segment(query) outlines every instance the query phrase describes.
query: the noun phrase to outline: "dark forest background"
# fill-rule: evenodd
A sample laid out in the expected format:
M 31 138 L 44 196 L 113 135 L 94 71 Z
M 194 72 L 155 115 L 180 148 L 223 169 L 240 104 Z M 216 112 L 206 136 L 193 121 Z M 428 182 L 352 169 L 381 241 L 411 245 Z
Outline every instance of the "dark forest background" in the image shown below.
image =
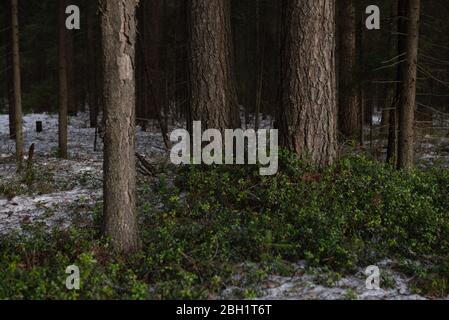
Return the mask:
M 155 119 L 160 116 L 170 116 L 184 117 L 188 111 L 187 24 L 186 1 L 160 0 L 156 1 L 141 1 L 137 14 L 139 22 L 136 71 L 138 119 Z M 258 109 L 263 114 L 272 115 L 279 104 L 279 88 L 281 32 L 281 1 L 269 0 L 233 0 L 232 5 L 232 25 L 234 44 L 235 74 L 239 103 L 244 108 L 247 120 Z M 23 106 L 25 112 L 58 112 L 58 14 L 57 2 L 52 0 L 20 2 Z M 397 58 L 395 45 L 398 34 L 395 27 L 397 22 L 396 1 L 357 1 L 357 14 L 360 26 L 357 30 L 359 58 L 357 80 L 364 97 L 365 121 L 369 124 L 373 110 L 390 106 L 395 83 Z M 447 20 L 449 13 L 449 2 L 442 0 L 422 0 L 422 21 L 420 35 L 418 99 L 418 120 L 428 121 L 430 114 L 438 111 L 445 112 L 449 111 L 449 45 L 449 27 Z M 67 46 L 69 69 L 69 112 L 73 114 L 87 110 L 92 104 L 92 125 L 96 124 L 96 114 L 101 108 L 101 53 L 100 26 L 95 1 L 74 0 L 70 3 L 80 6 L 82 22 L 81 29 L 68 32 Z M 8 76 L 11 66 L 8 62 L 8 48 L 5 37 L 9 35 L 5 0 L 1 4 L 0 84 L 0 110 L 6 113 L 8 101 Z M 363 11 L 370 3 L 381 7 L 381 29 L 368 31 L 364 27 L 366 16 Z
M 183 299 L 258 298 L 275 289 L 281 298 L 371 298 L 388 299 L 447 298 L 449 293 L 449 7 L 448 0 L 120 0 L 14 0 L 0 1 L 0 262 L 0 299 Z M 169 162 L 171 129 L 192 125 L 193 120 L 222 131 L 231 128 L 279 128 L 279 148 L 270 146 L 270 154 L 276 154 L 277 174 L 267 177 L 258 174 L 259 165 L 177 166 Z M 364 277 L 366 266 L 382 263 L 382 295 L 368 295 Z M 82 291 L 65 290 L 66 268 L 73 263 L 82 269 Z M 345 287 L 336 295 L 303 290 L 309 287 L 308 273 L 313 274 L 315 289 L 340 285 L 344 276 L 350 276 L 355 287 Z M 80 30 L 65 29 L 66 6 L 77 5 L 82 13 Z M 380 7 L 380 30 L 366 28 L 368 6 Z M 286 277 L 273 288 L 272 275 Z

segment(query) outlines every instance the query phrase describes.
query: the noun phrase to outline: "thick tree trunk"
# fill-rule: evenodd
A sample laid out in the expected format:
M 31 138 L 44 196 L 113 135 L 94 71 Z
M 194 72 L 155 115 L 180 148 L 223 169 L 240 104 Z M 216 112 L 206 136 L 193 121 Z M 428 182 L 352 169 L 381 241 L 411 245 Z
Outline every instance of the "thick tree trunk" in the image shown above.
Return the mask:
M 67 117 L 68 111 L 68 84 L 67 61 L 67 49 L 66 34 L 67 30 L 65 24 L 66 17 L 65 13 L 66 5 L 66 0 L 59 0 L 58 10 L 59 26 L 59 96 L 59 130 L 58 134 L 59 148 L 58 153 L 60 158 L 67 158 L 68 154 L 67 147 L 67 133 L 68 121 Z
M 222 0 L 206 1 L 202 0 L 189 0 L 190 26 L 190 91 L 191 105 L 194 121 L 202 121 L 204 128 L 213 128 L 221 130 L 240 127 L 240 120 L 232 70 L 233 64 L 233 51 L 230 21 L 230 0 Z
M 407 8 L 407 29 L 406 52 L 406 65 L 404 71 L 400 101 L 399 124 L 398 164 L 399 168 L 408 170 L 413 168 L 414 164 L 414 118 L 416 102 L 417 68 L 418 55 L 419 33 L 420 5 L 420 0 L 409 0 Z
M 100 0 L 102 15 L 102 37 L 104 64 L 103 68 L 104 72 L 105 131 L 104 148 L 104 211 L 105 233 L 111 239 L 113 247 L 118 251 L 124 253 L 130 253 L 136 251 L 139 247 L 139 242 L 136 209 L 135 111 L 135 53 L 136 31 L 135 11 L 138 0 L 124 0 L 120 1 Z
M 337 110 L 335 48 L 335 0 L 293 0 L 285 2 L 284 13 L 285 18 L 284 35 L 284 48 L 282 66 L 282 104 L 278 122 L 280 133 L 280 143 L 289 150 L 296 153 L 299 157 L 309 160 L 322 167 L 331 164 L 337 157 Z
M 338 112 L 339 116 L 339 129 L 344 138 L 351 139 L 355 139 L 359 140 L 361 122 L 360 101 L 359 92 L 357 82 L 357 44 L 356 21 L 356 12 L 354 0 L 339 0 L 339 42 L 339 108 Z
M 20 167 L 23 159 L 23 150 L 24 146 L 23 141 L 22 116 L 22 100 L 21 85 L 20 56 L 19 33 L 18 6 L 18 0 L 11 0 L 12 45 L 13 65 L 12 64 L 13 72 L 14 100 L 14 121 L 16 145 L 16 156 L 19 167 Z

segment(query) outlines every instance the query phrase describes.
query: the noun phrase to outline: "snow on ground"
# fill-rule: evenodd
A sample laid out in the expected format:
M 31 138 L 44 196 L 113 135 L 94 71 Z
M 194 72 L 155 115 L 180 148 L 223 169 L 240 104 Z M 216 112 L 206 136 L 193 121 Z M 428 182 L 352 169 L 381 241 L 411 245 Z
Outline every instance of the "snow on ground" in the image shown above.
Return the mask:
M 30 114 L 24 116 L 24 121 L 23 125 L 25 149 L 26 151 L 34 142 L 36 156 L 47 157 L 55 156 L 57 152 L 58 140 L 58 116 L 49 114 Z M 102 143 L 99 137 L 97 151 L 94 151 L 95 129 L 89 127 L 89 117 L 88 113 L 81 113 L 76 117 L 69 117 L 68 136 L 68 147 L 69 153 L 72 158 L 90 159 L 101 159 L 102 155 Z M 137 139 L 137 146 L 138 152 L 150 155 L 163 152 L 163 140 L 159 130 L 155 130 L 155 124 L 151 122 L 150 126 L 151 130 L 145 132 L 138 128 L 136 133 Z M 14 141 L 8 139 L 9 130 L 8 119 L 8 115 L 0 115 L 0 159 L 8 157 L 14 153 Z M 37 133 L 36 131 L 36 121 L 43 121 L 43 133 Z
M 89 208 L 96 204 L 102 195 L 98 192 L 92 192 L 92 190 L 74 189 L 66 192 L 57 192 L 45 195 L 37 196 L 17 196 L 10 200 L 6 199 L 0 200 L 0 234 L 5 233 L 20 226 L 38 223 L 42 223 L 50 228 L 59 226 L 63 228 L 67 227 L 72 221 L 74 215 L 68 213 L 74 210 L 78 211 L 82 206 Z
M 367 277 L 364 272 L 361 268 L 355 275 L 346 277 L 329 284 L 322 280 L 323 274 L 318 271 L 312 272 L 307 272 L 306 263 L 302 261 L 296 265 L 294 275 L 289 277 L 277 276 L 270 276 L 268 280 L 261 285 L 256 290 L 262 293 L 257 299 L 264 300 L 277 300 L 281 299 L 296 300 L 343 300 L 347 299 L 368 300 L 423 300 L 426 298 L 412 293 L 409 288 L 409 280 L 403 275 L 392 270 L 396 264 L 393 261 L 387 260 L 377 263 L 381 273 L 388 275 L 389 283 L 380 282 L 380 289 L 368 290 L 366 284 Z M 232 297 L 232 292 L 240 289 L 236 288 L 228 288 L 223 295 L 228 298 Z
M 16 164 L 2 163 L 0 160 L 0 191 L 3 187 L 7 190 L 6 194 L 0 194 L 0 235 L 13 230 L 20 230 L 24 224 L 43 223 L 49 227 L 61 226 L 66 227 L 83 210 L 88 217 L 89 210 L 102 198 L 101 187 L 102 162 L 97 160 L 63 160 L 39 157 L 35 159 L 35 163 L 33 164 L 35 177 L 33 183 L 27 183 L 24 177 L 16 174 Z
M 8 115 L 0 115 L 0 187 L 14 184 L 14 188 L 22 190 L 17 196 L 12 189 L 12 195 L 5 196 L 0 194 L 0 234 L 14 230 L 20 230 L 22 225 L 45 220 L 45 224 L 49 226 L 61 225 L 66 227 L 80 207 L 93 207 L 102 197 L 102 140 L 98 137 L 96 151 L 94 147 L 95 135 L 95 129 L 89 127 L 89 115 L 81 112 L 78 116 L 69 118 L 68 137 L 69 160 L 61 160 L 56 158 L 58 142 L 58 116 L 49 114 L 29 114 L 24 116 L 24 135 L 25 153 L 34 142 L 35 150 L 33 165 L 38 181 L 33 185 L 39 185 L 33 190 L 27 190 L 28 186 L 17 176 L 14 162 L 15 144 L 9 137 Z M 136 130 L 137 142 L 137 151 L 151 158 L 164 154 L 162 134 L 152 121 L 148 131 Z M 43 133 L 36 133 L 36 121 L 43 121 Z

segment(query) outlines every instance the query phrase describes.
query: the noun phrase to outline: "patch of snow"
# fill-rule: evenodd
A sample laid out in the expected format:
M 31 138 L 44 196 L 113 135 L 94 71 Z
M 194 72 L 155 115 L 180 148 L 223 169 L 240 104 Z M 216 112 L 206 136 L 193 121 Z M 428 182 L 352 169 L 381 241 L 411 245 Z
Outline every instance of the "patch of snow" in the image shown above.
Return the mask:
M 28 114 L 23 116 L 23 124 L 24 142 L 25 152 L 34 143 L 36 156 L 51 157 L 56 155 L 58 146 L 58 116 L 50 114 Z M 102 159 L 102 141 L 99 137 L 97 140 L 98 145 L 97 151 L 94 150 L 95 132 L 95 128 L 89 128 L 89 114 L 85 112 L 73 117 L 69 117 L 68 128 L 68 147 L 70 158 L 91 159 Z M 136 131 L 137 150 L 142 153 L 150 155 L 163 153 L 163 138 L 161 133 L 156 127 L 155 122 L 151 122 L 149 126 L 153 130 L 143 131 L 138 127 Z M 1 158 L 5 158 L 13 155 L 15 151 L 14 141 L 9 138 L 9 126 L 8 115 L 0 115 L 0 150 Z M 43 132 L 40 133 L 36 132 L 36 121 L 42 121 L 43 125 Z
M 382 288 L 382 281 L 380 290 L 370 290 L 366 288 L 366 277 L 361 269 L 354 275 L 345 277 L 335 283 L 331 287 L 321 284 L 316 273 L 312 274 L 308 273 L 305 262 L 301 262 L 296 265 L 294 274 L 290 277 L 274 275 L 270 276 L 266 282 L 256 285 L 256 292 L 261 292 L 256 300 L 343 300 L 347 299 L 368 300 L 425 300 L 426 298 L 412 293 L 409 287 L 409 280 L 403 275 L 393 270 L 394 262 L 387 260 L 378 264 L 382 273 L 387 273 L 391 278 L 393 283 L 390 288 Z M 234 286 L 226 289 L 222 293 L 222 297 L 226 299 L 231 299 L 236 298 L 236 293 L 241 292 L 244 288 Z
M 102 195 L 98 192 L 93 192 L 90 190 L 75 189 L 68 191 L 33 197 L 27 196 L 17 196 L 10 200 L 4 199 L 0 201 L 0 235 L 15 230 L 20 230 L 23 224 L 43 223 L 49 227 L 60 226 L 63 228 L 69 226 L 72 216 L 71 214 L 79 204 L 90 205 L 95 204 Z

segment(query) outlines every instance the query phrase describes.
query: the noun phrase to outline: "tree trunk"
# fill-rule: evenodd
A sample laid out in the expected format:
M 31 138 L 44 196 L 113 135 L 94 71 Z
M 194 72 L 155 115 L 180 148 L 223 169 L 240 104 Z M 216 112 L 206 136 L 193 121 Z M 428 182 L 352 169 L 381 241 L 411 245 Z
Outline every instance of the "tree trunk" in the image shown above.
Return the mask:
M 357 85 L 357 45 L 356 22 L 356 12 L 354 0 L 339 0 L 339 23 L 340 27 L 339 34 L 339 90 L 338 94 L 339 98 L 339 108 L 338 112 L 339 118 L 339 129 L 344 138 L 361 140 L 359 136 L 361 131 L 360 126 L 362 122 L 360 120 L 361 114 L 359 106 L 360 101 L 359 92 Z
M 281 145 L 295 153 L 300 157 L 311 161 L 317 165 L 323 167 L 330 164 L 337 158 L 337 105 L 335 51 L 335 0 L 292 0 L 285 3 L 284 50 L 282 57 L 282 82 L 281 113 L 278 117 Z
M 97 15 L 98 3 L 96 0 L 92 0 L 88 2 L 87 23 L 87 41 L 88 43 L 87 48 L 88 61 L 89 61 L 87 70 L 88 74 L 88 95 L 89 113 L 90 127 L 93 128 L 97 127 L 99 106 L 98 105 L 99 100 L 98 77 L 98 67 L 99 62 L 98 41 L 99 43 L 97 28 L 98 20 Z
M 165 78 L 161 65 L 161 45 L 162 41 L 161 26 L 161 18 L 163 14 L 160 0 L 156 0 L 151 2 L 143 2 L 140 8 L 138 46 L 136 56 L 138 60 L 139 70 L 139 77 L 142 81 L 136 85 L 140 117 L 143 118 L 141 122 L 142 126 L 146 126 L 147 121 L 143 119 L 158 119 L 161 125 L 162 119 L 161 117 L 164 105 L 170 101 L 164 101 L 163 94 L 163 88 L 161 79 Z
M 12 45 L 13 65 L 13 74 L 14 96 L 14 117 L 15 121 L 14 125 L 15 129 L 16 149 L 16 155 L 19 168 L 20 168 L 22 163 L 23 157 L 23 151 L 24 145 L 23 140 L 22 117 L 22 102 L 21 83 L 20 56 L 19 33 L 18 6 L 18 0 L 11 0 Z
M 145 53 L 146 49 L 145 34 L 146 2 L 143 2 L 136 10 L 137 29 L 136 50 L 135 57 L 136 65 L 135 70 L 136 76 L 136 82 L 135 86 L 136 94 L 136 124 L 140 126 L 143 131 L 146 131 L 147 124 L 144 110 L 146 105 L 145 97 L 146 93 L 145 86 L 146 83 L 145 78 Z
M 130 253 L 136 251 L 139 247 L 139 243 L 136 208 L 135 110 L 135 53 L 136 31 L 135 11 L 138 0 L 124 0 L 120 1 L 100 0 L 102 12 L 102 29 L 104 84 L 105 119 L 104 158 L 104 212 L 105 234 L 111 239 L 113 247 L 118 251 L 124 253 Z
M 66 32 L 66 45 L 67 49 L 66 53 L 67 53 L 66 57 L 67 67 L 67 81 L 68 87 L 67 85 L 68 91 L 67 90 L 68 98 L 68 114 L 73 115 L 71 116 L 76 116 L 78 112 L 78 101 L 76 100 L 80 98 L 80 92 L 78 92 L 77 87 L 78 87 L 75 83 L 75 75 L 74 60 L 75 56 L 74 47 L 74 40 L 73 31 L 71 32 Z M 66 7 L 68 4 L 66 1 Z
M 358 127 L 359 129 L 359 138 L 360 146 L 364 146 L 365 142 L 364 129 L 364 116 L 367 104 L 367 93 L 366 82 L 364 78 L 365 71 L 363 66 L 365 66 L 366 62 L 366 57 L 365 57 L 367 49 L 366 33 L 367 31 L 365 27 L 365 17 L 363 13 L 365 8 L 359 5 L 356 9 L 356 22 L 358 18 L 358 22 L 356 25 L 356 47 L 357 51 L 358 63 L 356 75 L 356 78 L 359 83 L 356 87 L 358 91 L 359 107 L 358 111 L 359 113 L 358 119 L 359 123 Z
M 406 64 L 404 70 L 400 101 L 399 124 L 398 164 L 398 168 L 409 170 L 413 168 L 414 164 L 414 117 L 416 102 L 417 68 L 419 35 L 420 0 L 409 0 L 407 8 L 407 29 L 406 52 Z
M 389 84 L 385 84 L 384 89 L 383 104 L 381 112 L 381 129 L 382 133 L 388 134 L 389 129 L 391 109 L 394 104 L 396 97 L 396 91 L 397 85 Z M 398 15 L 398 2 L 398 0 L 391 1 L 390 9 L 391 13 L 390 18 L 390 22 L 388 32 L 388 42 L 387 40 L 388 58 L 389 60 L 396 56 L 398 51 L 398 43 L 393 33 L 397 33 L 398 27 L 397 15 Z M 394 79 L 396 70 L 393 67 L 392 71 L 389 70 L 385 72 L 388 79 Z
M 397 68 L 397 78 L 396 93 L 394 102 L 391 106 L 389 120 L 389 132 L 387 152 L 387 163 L 389 163 L 395 167 L 397 166 L 398 150 L 398 122 L 399 114 L 398 116 L 399 102 L 403 77 L 403 63 L 400 63 Z M 405 44 L 405 38 L 407 31 L 406 27 L 407 27 L 405 19 L 406 11 L 406 0 L 397 0 L 396 5 L 397 29 L 392 32 L 398 33 L 397 50 L 398 59 L 400 60 L 405 52 L 406 49 Z
M 266 36 L 265 29 L 264 25 L 262 21 L 262 15 L 261 0 L 256 0 L 256 49 L 257 57 L 254 57 L 257 62 L 256 73 L 257 71 L 256 77 L 257 81 L 256 82 L 257 85 L 255 94 L 256 96 L 255 100 L 256 102 L 254 115 L 255 117 L 255 123 L 254 128 L 256 131 L 259 130 L 260 122 L 261 107 L 263 95 L 264 72 L 265 56 L 265 41 Z
M 15 128 L 14 97 L 14 87 L 13 66 L 12 43 L 12 38 L 8 32 L 7 34 L 5 44 L 6 52 L 6 86 L 8 103 L 9 123 L 9 134 L 11 140 L 15 140 Z M 11 14 L 11 2 L 6 0 L 5 7 L 6 5 L 5 16 L 5 24 L 1 26 L 6 30 L 12 25 Z
M 232 42 L 230 20 L 230 0 L 216 0 L 212 1 L 196 0 L 189 0 L 190 24 L 190 39 L 189 43 L 190 55 L 190 93 L 193 121 L 202 121 L 203 128 L 213 128 L 222 130 L 240 127 L 240 120 L 236 94 L 232 75 L 233 59 Z
M 60 158 L 67 158 L 68 154 L 67 147 L 67 133 L 68 121 L 67 117 L 68 111 L 68 85 L 67 62 L 67 53 L 66 32 L 67 30 L 65 24 L 66 17 L 65 13 L 66 5 L 66 0 L 59 0 L 58 6 L 59 14 L 58 12 L 59 22 L 59 123 L 59 128 L 58 135 L 59 147 L 58 154 Z
M 146 33 L 142 36 L 146 37 L 147 51 L 146 49 L 144 59 L 150 78 L 145 80 L 145 98 L 146 104 L 144 112 L 145 117 L 154 119 L 159 117 L 162 111 L 163 92 L 161 84 L 161 80 L 163 76 L 160 59 L 161 55 L 161 45 L 162 41 L 161 32 L 161 17 L 162 15 L 161 0 L 156 0 L 148 3 L 145 7 L 149 19 L 144 21 Z

